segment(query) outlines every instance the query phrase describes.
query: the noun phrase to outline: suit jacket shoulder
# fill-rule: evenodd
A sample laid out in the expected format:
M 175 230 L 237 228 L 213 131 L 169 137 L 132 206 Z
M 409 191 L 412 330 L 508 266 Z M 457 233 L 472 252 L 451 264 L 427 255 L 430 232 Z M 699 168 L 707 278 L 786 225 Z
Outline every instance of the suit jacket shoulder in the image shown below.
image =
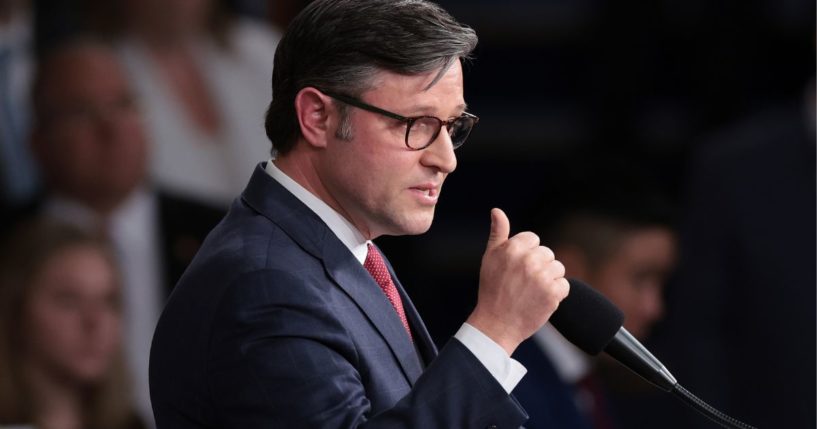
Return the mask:
M 515 389 L 514 394 L 530 415 L 530 419 L 526 424 L 526 428 L 533 429 L 566 428 L 579 429 L 593 429 L 590 424 L 577 407 L 574 397 L 575 389 L 560 378 L 553 364 L 547 356 L 532 339 L 528 339 L 519 346 L 514 354 L 515 358 L 527 368 L 528 372 Z

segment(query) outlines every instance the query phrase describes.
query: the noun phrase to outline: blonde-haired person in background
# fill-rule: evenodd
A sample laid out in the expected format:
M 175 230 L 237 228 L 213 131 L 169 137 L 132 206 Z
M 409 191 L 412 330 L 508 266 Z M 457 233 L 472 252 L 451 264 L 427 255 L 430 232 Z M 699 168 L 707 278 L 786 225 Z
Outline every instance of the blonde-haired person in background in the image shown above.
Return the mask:
M 143 427 L 130 402 L 126 375 L 121 353 L 121 318 L 119 277 L 109 248 L 103 240 L 78 228 L 40 219 L 23 226 L 6 242 L 0 257 L 0 375 L 0 425 L 30 425 L 39 429 L 137 429 Z

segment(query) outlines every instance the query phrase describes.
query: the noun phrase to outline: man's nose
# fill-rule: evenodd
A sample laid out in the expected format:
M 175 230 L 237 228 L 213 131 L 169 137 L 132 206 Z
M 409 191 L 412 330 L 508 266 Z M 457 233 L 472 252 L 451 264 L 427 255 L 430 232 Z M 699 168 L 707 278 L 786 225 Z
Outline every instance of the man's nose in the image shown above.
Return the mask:
M 425 166 L 437 168 L 442 172 L 447 174 L 452 172 L 456 169 L 457 161 L 450 135 L 445 125 L 431 145 L 424 149 L 424 153 L 421 161 Z

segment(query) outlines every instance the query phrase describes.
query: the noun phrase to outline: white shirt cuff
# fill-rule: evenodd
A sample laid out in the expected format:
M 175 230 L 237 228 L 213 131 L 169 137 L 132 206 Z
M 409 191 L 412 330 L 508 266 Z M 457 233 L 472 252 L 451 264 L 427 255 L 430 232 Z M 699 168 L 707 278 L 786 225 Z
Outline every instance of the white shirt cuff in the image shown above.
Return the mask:
M 469 349 L 508 393 L 512 391 L 527 372 L 526 368 L 520 363 L 509 356 L 504 349 L 476 328 L 465 322 L 454 336 L 458 340 Z

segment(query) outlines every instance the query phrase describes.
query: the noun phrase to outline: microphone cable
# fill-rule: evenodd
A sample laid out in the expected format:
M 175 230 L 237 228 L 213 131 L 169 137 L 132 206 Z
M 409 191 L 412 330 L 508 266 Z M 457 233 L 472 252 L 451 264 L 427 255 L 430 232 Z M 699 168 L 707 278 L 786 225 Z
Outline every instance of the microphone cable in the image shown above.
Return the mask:
M 603 351 L 627 368 L 662 390 L 672 393 L 689 406 L 721 426 L 730 429 L 757 429 L 719 411 L 694 395 L 679 384 L 659 360 L 655 357 L 623 327 L 624 314 L 603 295 L 588 285 L 575 279 L 569 279 L 570 292 L 550 318 L 550 322 L 565 338 L 590 355 L 596 355 Z
M 689 406 L 705 416 L 714 422 L 726 428 L 733 429 L 756 429 L 754 427 L 733 418 L 719 411 L 691 393 L 678 383 L 676 383 L 673 388 L 672 393 Z

